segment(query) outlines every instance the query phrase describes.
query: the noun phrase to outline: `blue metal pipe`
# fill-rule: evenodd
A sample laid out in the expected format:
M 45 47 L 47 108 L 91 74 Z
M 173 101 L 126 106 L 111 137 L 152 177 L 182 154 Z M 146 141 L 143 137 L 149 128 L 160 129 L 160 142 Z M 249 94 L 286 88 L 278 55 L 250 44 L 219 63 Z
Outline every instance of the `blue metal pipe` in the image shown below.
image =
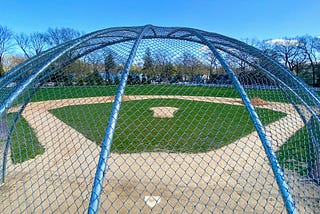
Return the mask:
M 3 154 L 4 154 L 2 162 L 2 167 L 3 165 L 2 172 L 2 181 L 3 183 L 5 179 L 5 175 L 6 171 L 9 147 L 11 146 L 11 140 L 12 134 L 14 130 L 15 126 L 18 121 L 20 117 L 20 116 L 24 110 L 34 94 L 36 93 L 44 82 L 43 83 L 34 88 L 31 94 L 28 96 L 18 112 L 16 117 L 13 122 L 10 129 L 7 140 L 5 145 Z
M 39 55 L 33 57 L 27 61 L 19 65 L 14 68 L 3 77 L 0 81 L 0 88 L 4 87 L 15 77 L 23 74 L 23 73 L 28 71 L 28 66 L 32 66 L 32 62 L 33 63 L 37 61 L 50 55 L 56 54 L 56 57 L 48 62 L 40 69 L 34 73 L 24 82 L 1 104 L 0 109 L 0 116 L 2 117 L 6 110 L 6 108 L 10 106 L 14 100 L 24 92 L 32 82 L 40 76 L 45 70 L 51 64 L 68 51 L 77 46 L 94 37 L 98 36 L 106 30 L 98 31 L 87 35 L 81 38 L 62 44 L 44 52 Z M 14 125 L 17 121 L 20 115 L 32 97 L 40 87 L 40 85 L 34 89 L 32 93 L 25 101 L 21 107 L 17 117 L 13 123 L 9 133 L 10 133 L 5 145 L 4 152 L 4 156 L 2 161 L 3 165 L 2 174 L 2 181 L 4 181 L 7 162 L 8 151 L 10 144 L 11 138 L 11 134 L 13 130 Z M 37 81 L 43 81 L 52 74 L 56 72 L 60 67 L 47 73 Z M 78 56 L 70 60 L 65 64 L 68 64 L 74 61 L 80 57 L 84 55 L 83 53 Z M 91 52 L 107 45 L 102 45 L 89 50 Z M 89 54 L 86 50 L 85 54 Z M 132 30 L 131 32 L 136 32 Z
M 281 84 L 279 84 L 279 85 L 284 87 L 293 94 L 295 95 L 295 96 L 303 105 L 312 115 L 317 116 L 317 113 L 308 105 L 309 104 L 291 88 L 284 82 L 278 77 L 269 71 L 262 67 L 258 65 L 253 64 L 247 60 L 242 58 L 239 58 L 241 60 L 255 68 L 260 70 L 264 72 L 266 76 L 267 76 L 271 79 Z M 306 124 L 307 120 L 307 119 L 303 114 L 296 103 L 292 98 L 284 89 L 280 88 L 283 93 L 284 93 L 294 106 L 297 111 L 305 124 Z M 220 49 L 233 56 L 238 58 L 239 57 L 229 51 L 223 48 Z M 318 118 L 319 124 L 320 122 Z
M 88 212 L 89 214 L 93 214 L 97 213 L 101 193 L 103 186 L 103 182 L 106 171 L 107 164 L 109 155 L 110 155 L 110 150 L 115 129 L 116 123 L 118 117 L 123 95 L 130 70 L 130 68 L 143 35 L 146 30 L 151 25 L 146 25 L 142 30 L 137 38 L 135 42 L 128 58 L 126 64 L 125 68 L 122 74 L 121 81 L 118 88 L 114 102 L 111 114 L 109 118 L 108 125 L 106 131 L 105 137 L 103 141 L 101 150 L 98 164 L 96 172 L 89 205 Z
M 239 47 L 243 47 L 240 49 L 243 50 L 252 54 L 252 55 L 270 63 L 277 68 L 277 70 L 288 77 L 288 79 L 292 79 L 295 84 L 299 85 L 304 92 L 318 105 L 316 106 L 320 106 L 320 99 L 318 95 L 317 97 L 317 94 L 312 92 L 310 88 L 304 82 L 299 80 L 298 77 L 289 71 L 283 66 L 278 62 L 262 52 L 256 48 L 249 45 L 245 43 L 228 37 L 222 36 L 225 40 L 233 43 L 239 46 L 236 48 L 239 49 Z
M 91 39 L 99 35 L 100 34 L 94 33 L 89 35 L 91 36 L 86 36 L 82 39 L 77 39 L 75 43 L 69 43 L 72 45 L 69 45 L 63 50 L 59 52 L 55 52 L 56 55 L 50 60 L 41 67 L 40 69 L 33 73 L 13 91 L 10 95 L 0 106 L 0 117 L 2 117 L 8 107 L 10 107 L 17 97 L 21 95 L 38 77 L 52 64 L 57 61 L 57 60 L 68 52 L 82 44 Z M 41 56 L 38 57 L 42 57 L 42 54 Z
M 295 205 L 292 197 L 289 191 L 289 188 L 284 178 L 283 172 L 279 164 L 276 156 L 272 149 L 271 143 L 267 138 L 264 128 L 253 106 L 251 103 L 249 98 L 234 72 L 227 64 L 223 58 L 212 44 L 200 34 L 194 31 L 190 31 L 196 36 L 204 42 L 209 48 L 224 68 L 232 80 L 234 85 L 239 93 L 247 109 L 256 129 L 270 163 L 273 171 L 282 196 L 288 213 L 296 213 Z

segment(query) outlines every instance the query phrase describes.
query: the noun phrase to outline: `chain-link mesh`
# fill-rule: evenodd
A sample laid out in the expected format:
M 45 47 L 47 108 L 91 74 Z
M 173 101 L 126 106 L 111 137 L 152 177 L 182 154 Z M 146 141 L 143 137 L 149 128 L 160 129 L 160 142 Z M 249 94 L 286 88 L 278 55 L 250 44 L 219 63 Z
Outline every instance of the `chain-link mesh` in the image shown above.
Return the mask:
M 143 27 L 112 28 L 92 33 L 49 50 L 19 65 L 0 79 L 1 103 L 0 131 L 1 209 L 3 213 L 61 212 L 66 213 L 84 212 L 135 213 L 202 213 L 255 212 L 280 213 L 285 211 L 307 213 L 320 212 L 320 156 L 319 97 L 284 68 L 258 50 L 243 43 L 220 35 L 187 28 L 164 28 L 147 25 Z

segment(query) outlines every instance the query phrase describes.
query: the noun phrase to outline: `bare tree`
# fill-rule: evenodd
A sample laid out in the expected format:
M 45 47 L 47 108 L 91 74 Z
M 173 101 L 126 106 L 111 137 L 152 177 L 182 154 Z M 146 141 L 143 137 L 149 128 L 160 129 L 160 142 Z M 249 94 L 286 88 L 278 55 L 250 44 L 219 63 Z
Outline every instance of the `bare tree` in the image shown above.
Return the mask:
M 303 53 L 302 49 L 301 48 L 301 44 L 297 39 L 293 39 L 286 38 L 282 39 L 274 39 L 267 41 L 266 41 L 270 46 L 271 51 L 268 52 L 273 54 L 273 56 L 271 56 L 281 62 L 292 71 L 296 71 L 297 73 L 296 68 L 297 64 L 301 64 L 304 59 L 302 55 Z
M 240 50 L 237 50 L 237 55 L 239 60 L 237 62 L 241 71 L 245 71 L 244 70 L 248 71 L 253 68 L 247 62 L 255 63 L 259 63 L 259 59 L 258 59 L 250 54 Z M 257 39 L 253 39 L 245 38 L 247 39 L 243 39 L 242 41 L 249 45 L 259 49 L 266 53 L 268 52 L 268 49 L 269 45 L 266 46 L 266 44 Z M 273 53 L 271 52 L 269 52 L 269 53 Z
M 184 66 L 186 70 L 187 71 L 191 73 L 192 74 L 194 73 L 196 69 L 199 65 L 200 64 L 201 64 L 199 60 L 193 55 L 189 52 L 184 52 L 181 58 L 181 61 Z
M 55 46 L 79 37 L 81 36 L 81 33 L 78 31 L 74 29 L 70 28 L 49 28 L 48 31 L 49 44 L 52 46 Z
M 23 52 L 27 58 L 29 58 L 35 55 L 38 55 L 48 47 L 48 35 L 44 33 L 36 32 L 29 35 L 28 35 L 24 33 L 19 34 L 14 37 L 16 41 L 17 44 Z
M 183 75 L 183 79 L 189 79 L 189 81 L 195 78 L 197 78 L 197 74 L 203 75 L 203 74 L 207 72 L 207 70 L 206 69 L 202 69 L 205 67 L 198 57 L 189 52 L 184 52 L 180 58 L 181 59 L 177 59 L 180 61 L 178 68 L 179 66 L 179 69 L 182 69 Z
M 56 46 L 64 43 L 79 37 L 82 34 L 78 31 L 70 28 L 49 28 L 47 32 L 47 42 L 48 46 Z M 74 63 L 69 64 L 69 66 L 62 68 L 60 72 L 64 74 L 65 76 L 72 75 L 76 76 L 76 74 L 77 72 L 72 69 L 77 66 L 74 61 Z M 73 53 L 74 52 L 70 51 L 64 55 L 64 59 L 68 60 L 72 58 Z M 98 64 L 94 63 L 92 65 L 93 71 L 97 69 Z M 83 74 L 77 74 L 81 76 Z M 82 64 L 77 64 L 80 65 Z
M 205 58 L 204 62 L 205 64 L 209 64 L 209 82 L 212 82 L 214 78 L 214 69 L 217 73 L 219 62 L 215 56 L 212 52 L 208 47 L 209 46 L 204 46 L 200 48 L 200 50 L 203 54 L 204 60 Z
M 16 42 L 19 47 L 23 52 L 26 57 L 29 58 L 31 57 L 28 48 L 29 50 L 29 37 L 28 35 L 24 33 L 22 33 L 15 35 L 14 38 Z
M 32 33 L 30 36 L 30 42 L 31 48 L 34 52 L 35 54 L 39 54 L 43 51 L 48 47 L 48 35 L 44 33 L 36 32 L 37 33 Z
M 155 76 L 159 77 L 164 80 L 169 81 L 173 78 L 172 77 L 176 74 L 176 70 L 173 64 L 172 57 L 170 57 L 168 50 L 162 49 L 158 49 L 154 55 L 153 60 L 153 68 L 151 69 L 155 74 Z
M 280 61 L 280 59 L 279 55 L 275 49 L 273 47 L 271 43 L 270 45 L 270 40 L 265 40 L 263 41 L 262 41 L 258 47 L 263 53 L 267 55 L 273 59 L 277 61 Z
M 317 84 L 316 83 L 316 68 L 317 54 L 319 54 L 320 50 L 320 38 L 314 37 L 307 35 L 299 37 L 298 38 L 301 48 L 307 59 L 310 64 L 311 69 L 312 71 L 313 81 L 313 85 Z
M 12 37 L 13 35 L 10 29 L 5 26 L 1 26 L 0 24 L 0 76 L 2 76 L 4 72 L 4 70 L 3 63 L 5 54 L 12 48 Z

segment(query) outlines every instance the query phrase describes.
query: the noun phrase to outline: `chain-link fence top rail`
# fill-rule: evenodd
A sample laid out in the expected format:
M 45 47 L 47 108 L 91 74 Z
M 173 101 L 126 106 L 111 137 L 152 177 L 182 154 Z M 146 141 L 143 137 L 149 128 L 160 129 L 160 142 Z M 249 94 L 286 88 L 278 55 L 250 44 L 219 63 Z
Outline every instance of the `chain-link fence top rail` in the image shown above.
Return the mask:
M 147 26 L 138 27 L 111 28 L 91 33 L 48 50 L 17 66 L 0 79 L 0 147 L 1 209 L 3 213 L 64 212 L 110 212 L 177 213 L 262 212 L 279 213 L 285 211 L 306 213 L 320 213 L 319 108 L 319 97 L 282 66 L 258 50 L 244 43 L 221 35 L 188 28 Z

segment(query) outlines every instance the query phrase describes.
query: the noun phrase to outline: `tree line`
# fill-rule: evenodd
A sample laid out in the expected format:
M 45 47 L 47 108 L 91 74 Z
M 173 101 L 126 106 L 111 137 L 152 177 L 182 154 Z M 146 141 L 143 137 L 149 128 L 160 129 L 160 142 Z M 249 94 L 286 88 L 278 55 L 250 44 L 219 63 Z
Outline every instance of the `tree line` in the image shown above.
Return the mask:
M 173 59 L 168 50 L 146 48 L 144 52 L 140 57 L 141 59 L 139 63 L 135 63 L 131 68 L 131 74 L 128 80 L 128 84 L 147 84 L 151 82 L 175 82 L 216 83 L 228 83 L 228 78 L 216 59 L 209 50 L 205 48 L 198 53 L 187 51 L 181 53 Z M 281 63 L 296 75 L 304 79 L 308 83 L 315 86 L 320 86 L 320 37 L 306 35 L 290 38 L 272 39 L 260 41 L 246 39 L 244 42 L 259 49 L 273 59 Z M 45 32 L 36 32 L 28 34 L 24 33 L 14 33 L 8 27 L 0 25 L 0 76 L 14 66 L 36 55 L 41 53 L 45 50 L 70 40 L 80 37 L 83 33 L 71 28 L 50 28 Z M 125 62 L 121 62 L 121 57 L 117 56 L 116 53 L 109 50 L 104 52 L 100 55 L 90 55 L 74 62 L 66 68 L 52 76 L 51 81 L 56 82 L 62 82 L 65 84 L 76 84 L 80 85 L 89 84 L 114 84 L 118 83 Z M 249 60 L 250 56 L 245 53 L 239 52 L 237 56 L 225 54 L 224 57 L 236 72 L 243 76 L 255 76 L 255 70 L 245 62 Z M 260 79 L 257 76 L 253 78 Z

